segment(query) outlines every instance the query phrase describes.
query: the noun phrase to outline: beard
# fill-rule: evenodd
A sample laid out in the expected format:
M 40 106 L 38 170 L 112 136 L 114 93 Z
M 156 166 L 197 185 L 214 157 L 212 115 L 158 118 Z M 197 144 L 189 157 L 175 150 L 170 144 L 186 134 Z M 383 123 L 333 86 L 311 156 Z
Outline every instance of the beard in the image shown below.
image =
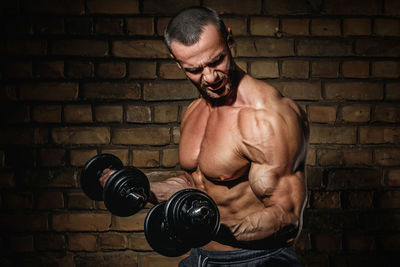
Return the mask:
M 227 73 L 221 71 L 217 71 L 216 73 L 218 77 L 216 82 L 212 84 L 208 84 L 203 78 L 199 84 L 189 79 L 194 85 L 198 90 L 203 97 L 212 101 L 224 98 L 230 94 L 234 88 L 235 84 L 234 85 L 235 71 L 235 65 L 231 53 L 229 53 L 229 64 Z M 211 90 L 209 87 L 217 89 Z

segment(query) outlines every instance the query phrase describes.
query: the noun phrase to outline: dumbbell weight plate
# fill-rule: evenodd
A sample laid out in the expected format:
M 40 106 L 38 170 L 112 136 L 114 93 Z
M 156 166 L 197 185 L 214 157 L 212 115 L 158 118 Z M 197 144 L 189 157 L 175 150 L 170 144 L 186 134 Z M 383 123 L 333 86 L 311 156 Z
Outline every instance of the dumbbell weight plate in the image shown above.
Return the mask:
M 81 173 L 80 180 L 81 186 L 84 193 L 90 198 L 94 200 L 99 201 L 103 200 L 103 189 L 98 179 L 102 176 L 103 170 L 107 168 L 112 169 L 119 169 L 123 167 L 121 160 L 115 156 L 111 154 L 101 154 L 94 157 L 87 162 L 83 168 Z
M 145 220 L 144 227 L 145 234 L 147 241 L 152 248 L 157 252 L 162 255 L 169 257 L 176 257 L 184 254 L 192 248 L 186 246 L 175 239 L 170 235 L 169 231 L 165 222 L 165 218 L 164 211 L 166 202 L 161 202 L 153 207 L 148 213 Z
M 170 230 L 175 234 L 177 239 L 188 244 L 191 247 L 200 247 L 205 245 L 213 239 L 218 232 L 220 225 L 220 218 L 218 209 L 215 203 L 208 195 L 201 191 L 196 189 L 184 189 L 174 194 L 168 201 L 165 206 L 165 213 L 168 225 L 170 225 Z
M 103 199 L 104 197 L 104 202 L 108 210 L 115 215 L 124 217 L 132 215 L 142 209 L 146 203 L 150 193 L 150 184 L 145 174 L 135 167 L 126 167 L 112 174 L 112 176 L 108 179 L 104 188 Z M 141 196 L 138 200 L 137 196 Z

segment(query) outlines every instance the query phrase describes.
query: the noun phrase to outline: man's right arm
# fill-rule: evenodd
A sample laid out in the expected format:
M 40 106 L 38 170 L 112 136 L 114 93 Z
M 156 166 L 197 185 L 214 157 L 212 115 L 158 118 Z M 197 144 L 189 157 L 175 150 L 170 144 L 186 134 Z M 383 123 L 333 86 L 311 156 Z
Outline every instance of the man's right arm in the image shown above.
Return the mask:
M 164 201 L 167 201 L 172 195 L 178 191 L 188 188 L 194 188 L 194 184 L 191 175 L 186 172 L 184 174 L 177 177 L 173 177 L 169 178 L 164 181 L 160 182 L 151 182 L 150 187 L 151 195 L 149 201 L 154 204 Z

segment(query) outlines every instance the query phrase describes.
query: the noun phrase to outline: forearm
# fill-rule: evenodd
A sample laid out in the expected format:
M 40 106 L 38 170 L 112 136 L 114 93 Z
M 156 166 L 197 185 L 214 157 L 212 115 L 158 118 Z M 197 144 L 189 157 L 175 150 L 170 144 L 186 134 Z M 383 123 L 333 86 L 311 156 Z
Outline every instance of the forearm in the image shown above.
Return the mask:
M 177 177 L 173 177 L 169 178 L 164 181 L 160 182 L 154 182 L 150 184 L 150 188 L 151 194 L 149 201 L 154 204 L 167 200 L 176 192 L 184 189 L 193 187 L 193 184 L 191 180 L 190 174 L 186 173 Z
M 298 233 L 300 222 L 299 217 L 292 213 L 284 210 L 279 206 L 272 206 L 249 215 L 239 221 L 233 222 L 227 222 L 227 226 L 235 240 L 241 242 L 248 242 L 267 239 L 272 239 L 281 241 L 285 243 L 289 243 L 293 242 Z

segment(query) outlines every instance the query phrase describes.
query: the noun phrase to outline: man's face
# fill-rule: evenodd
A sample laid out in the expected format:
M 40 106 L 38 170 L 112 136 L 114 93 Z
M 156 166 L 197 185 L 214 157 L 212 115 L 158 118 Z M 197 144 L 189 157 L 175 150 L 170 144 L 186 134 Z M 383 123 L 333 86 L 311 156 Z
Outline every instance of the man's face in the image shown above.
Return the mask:
M 210 24 L 205 27 L 199 41 L 191 46 L 187 46 L 177 41 L 172 41 L 171 45 L 171 49 L 179 67 L 184 71 L 186 75 L 199 90 L 202 95 L 213 99 L 217 99 L 226 96 L 232 89 L 232 75 L 234 67 L 234 63 L 228 46 L 226 40 L 223 39 L 215 26 Z

